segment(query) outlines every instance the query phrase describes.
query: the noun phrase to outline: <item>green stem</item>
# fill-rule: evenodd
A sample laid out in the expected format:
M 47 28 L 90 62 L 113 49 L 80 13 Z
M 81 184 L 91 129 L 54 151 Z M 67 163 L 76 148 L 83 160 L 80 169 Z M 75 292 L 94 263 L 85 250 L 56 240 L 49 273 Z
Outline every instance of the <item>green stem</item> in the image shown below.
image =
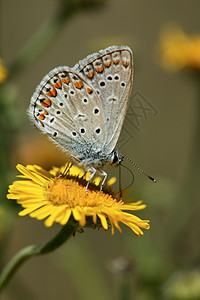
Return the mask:
M 121 281 L 119 287 L 119 300 L 127 300 L 131 299 L 131 295 L 130 282 L 129 283 L 130 279 L 128 275 L 129 274 L 122 274 Z
M 0 291 L 2 290 L 5 285 L 6 285 L 17 270 L 22 264 L 24 262 L 29 258 L 33 257 L 34 256 L 46 254 L 52 251 L 53 251 L 59 247 L 75 232 L 76 228 L 74 225 L 68 224 L 67 223 L 55 237 L 48 242 L 44 244 L 40 245 L 33 245 L 26 247 L 18 252 L 10 261 L 6 266 L 2 272 L 0 276 Z

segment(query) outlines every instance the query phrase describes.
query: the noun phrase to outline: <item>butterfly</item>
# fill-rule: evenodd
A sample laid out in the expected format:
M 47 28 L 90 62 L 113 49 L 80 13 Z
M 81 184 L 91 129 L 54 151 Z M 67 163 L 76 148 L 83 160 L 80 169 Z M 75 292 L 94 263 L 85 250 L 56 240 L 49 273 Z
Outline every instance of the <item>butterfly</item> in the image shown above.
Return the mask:
M 115 149 L 122 127 L 126 113 L 133 82 L 133 55 L 131 49 L 127 46 L 112 46 L 94 53 L 81 60 L 72 68 L 65 66 L 56 67 L 45 76 L 37 87 L 31 99 L 28 114 L 34 125 L 38 128 L 65 151 L 76 163 L 84 168 L 90 175 L 86 188 L 86 193 L 91 180 L 97 173 L 102 177 L 100 192 L 107 177 L 107 173 L 102 168 L 108 165 L 114 166 L 120 163 L 121 159 L 119 152 Z

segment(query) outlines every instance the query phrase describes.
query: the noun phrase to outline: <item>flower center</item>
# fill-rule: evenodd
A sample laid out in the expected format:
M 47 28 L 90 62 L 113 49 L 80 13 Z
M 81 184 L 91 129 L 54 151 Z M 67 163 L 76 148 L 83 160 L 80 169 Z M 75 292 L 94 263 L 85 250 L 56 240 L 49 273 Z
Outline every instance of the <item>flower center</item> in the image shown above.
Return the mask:
M 71 206 L 75 200 L 75 197 L 77 193 L 77 190 L 81 187 L 79 187 L 78 183 L 71 179 L 71 180 L 60 178 L 54 178 L 56 179 L 50 181 L 46 187 L 45 190 L 46 188 L 47 199 L 55 205 L 68 204 Z
M 63 204 L 67 205 L 72 208 L 78 206 L 85 207 L 85 206 L 89 207 L 93 207 L 102 205 L 106 205 L 107 207 L 115 205 L 119 206 L 124 202 L 120 201 L 119 202 L 110 195 L 103 192 L 99 193 L 99 191 L 95 191 L 88 189 L 88 194 L 86 194 L 86 187 L 79 184 L 79 182 L 73 179 L 55 178 L 55 179 L 48 181 L 48 183 L 45 187 L 45 199 L 51 202 L 53 205 L 58 206 Z

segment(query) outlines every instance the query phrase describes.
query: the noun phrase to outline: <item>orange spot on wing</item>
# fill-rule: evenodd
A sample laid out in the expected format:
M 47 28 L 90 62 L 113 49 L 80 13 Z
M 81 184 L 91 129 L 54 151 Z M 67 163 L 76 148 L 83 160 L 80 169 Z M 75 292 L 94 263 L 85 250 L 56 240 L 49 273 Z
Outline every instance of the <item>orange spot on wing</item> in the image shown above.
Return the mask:
M 92 78 L 94 75 L 94 73 L 92 72 L 88 73 L 87 76 L 88 78 Z
M 53 84 L 54 87 L 60 89 L 61 89 L 62 85 L 60 80 L 59 82 L 58 82 L 55 84 Z
M 45 94 L 48 96 L 55 97 L 57 93 L 55 88 L 51 90 L 49 90 L 51 91 Z
M 41 104 L 42 107 L 50 107 L 51 106 L 51 102 L 48 98 L 47 100 L 44 100 Z
M 81 81 L 76 81 L 78 82 L 74 82 L 75 87 L 79 89 L 80 89 L 84 86 L 83 85 Z
M 87 91 L 90 95 L 93 91 L 91 88 L 87 88 Z
M 44 126 L 44 125 L 41 121 L 40 124 L 43 128 Z
M 38 118 L 40 120 L 44 120 L 44 118 L 45 118 L 43 114 L 40 114 Z
M 111 65 L 111 62 L 108 62 L 104 63 L 105 66 L 108 67 Z
M 128 67 L 129 63 L 125 60 L 122 62 L 125 67 Z
M 62 79 L 61 79 L 63 83 L 67 84 L 71 81 L 70 80 L 69 78 L 64 78 Z
M 102 67 L 95 68 L 96 72 L 98 73 L 102 73 L 103 71 L 103 67 L 101 66 Z
M 45 119 L 45 115 L 49 114 L 48 113 L 45 109 L 44 112 L 39 115 L 38 119 L 40 120 L 44 120 Z
M 115 63 L 113 64 L 118 64 L 119 63 L 119 59 L 115 59 L 113 62 Z

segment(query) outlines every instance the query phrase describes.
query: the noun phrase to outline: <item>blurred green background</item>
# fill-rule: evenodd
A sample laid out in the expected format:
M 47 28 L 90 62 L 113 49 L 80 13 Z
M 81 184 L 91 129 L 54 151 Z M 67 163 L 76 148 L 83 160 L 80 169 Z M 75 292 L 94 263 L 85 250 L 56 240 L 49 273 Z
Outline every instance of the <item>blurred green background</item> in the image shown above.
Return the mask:
M 122 133 L 119 149 L 158 180 L 158 184 L 154 184 L 141 174 L 128 162 L 124 163 L 134 172 L 135 178 L 133 192 L 137 199 L 142 199 L 147 205 L 146 209 L 138 213 L 139 217 L 151 220 L 151 229 L 144 232 L 144 236 L 136 238 L 128 228 L 123 227 L 123 235 L 117 233 L 112 238 L 110 232 L 85 230 L 83 234 L 78 234 L 57 251 L 43 257 L 34 258 L 23 265 L 3 292 L 1 300 L 36 299 L 41 300 L 58 298 L 77 300 L 100 299 L 200 299 L 200 225 L 199 221 L 200 209 L 199 195 L 200 163 L 199 155 L 200 151 L 200 96 L 199 81 L 200 68 L 185 68 L 176 72 L 162 68 L 159 49 L 160 34 L 165 26 L 176 23 L 188 35 L 200 34 L 200 21 L 199 16 L 200 2 L 196 0 L 159 1 L 111 0 L 104 1 L 88 0 L 34 0 L 1 0 L 0 5 L 0 56 L 9 74 L 7 79 L 0 87 L 0 174 L 1 205 L 0 228 L 0 268 L 20 249 L 30 244 L 45 242 L 57 233 L 61 226 L 55 225 L 49 229 L 45 228 L 43 222 L 27 217 L 18 217 L 17 213 L 20 209 L 14 201 L 6 200 L 7 189 L 17 174 L 15 167 L 16 163 L 29 164 L 36 163 L 47 169 L 53 165 L 60 166 L 65 162 L 65 156 L 32 126 L 26 114 L 30 99 L 37 85 L 45 74 L 54 67 L 61 65 L 72 66 L 87 55 L 111 45 L 129 45 L 133 51 L 135 68 L 134 86 L 129 109 Z M 129 172 L 122 168 L 123 187 L 128 186 L 132 178 Z M 149 109 L 146 116 L 136 107 L 139 102 Z M 131 110 L 135 109 L 140 115 L 138 124 Z M 118 169 L 109 171 L 110 176 L 118 176 Z

